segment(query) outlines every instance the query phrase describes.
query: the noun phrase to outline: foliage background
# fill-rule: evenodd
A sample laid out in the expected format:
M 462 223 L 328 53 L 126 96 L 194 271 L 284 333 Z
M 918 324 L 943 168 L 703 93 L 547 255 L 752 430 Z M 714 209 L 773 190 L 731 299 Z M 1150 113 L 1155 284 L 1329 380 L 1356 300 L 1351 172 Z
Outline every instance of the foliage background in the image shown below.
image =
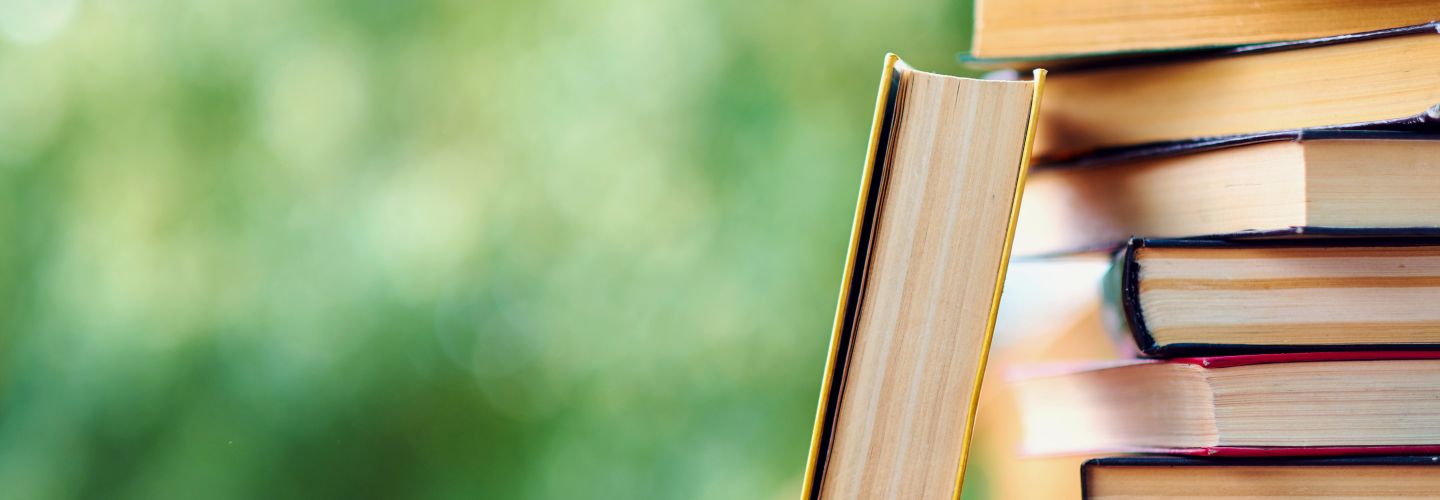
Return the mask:
M 0 0 L 0 307 L 0 486 L 9 498 L 792 498 L 798 492 L 841 261 L 883 52 L 895 51 L 919 68 L 959 73 L 952 56 L 966 46 L 969 5 L 939 0 L 790 2 L 669 0 L 539 1 L 365 0 Z

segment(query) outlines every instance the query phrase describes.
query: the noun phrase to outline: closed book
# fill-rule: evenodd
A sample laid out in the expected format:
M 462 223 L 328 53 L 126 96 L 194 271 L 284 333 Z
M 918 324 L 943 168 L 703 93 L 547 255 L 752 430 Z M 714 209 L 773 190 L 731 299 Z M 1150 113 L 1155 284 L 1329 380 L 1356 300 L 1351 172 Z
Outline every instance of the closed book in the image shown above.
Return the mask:
M 1083 499 L 1197 498 L 1234 499 L 1275 498 L 1433 498 L 1440 489 L 1440 455 L 1393 455 L 1310 459 L 1243 459 L 1213 460 L 1171 457 L 1127 456 L 1092 459 L 1080 466 Z
M 1440 40 L 1434 23 L 1300 42 L 1254 46 L 1201 56 L 1070 70 L 1057 70 L 1051 79 L 1035 145 L 1036 158 L 1050 161 L 1118 147 L 1255 133 L 1317 128 L 1400 128 L 1433 127 L 1440 114 L 1434 106 L 1440 102 Z
M 1120 342 L 1147 357 L 1201 356 L 1273 352 L 1371 350 L 1440 350 L 1440 275 L 1440 240 L 1428 238 L 1348 238 L 1243 241 L 1134 239 L 1127 244 L 1103 280 L 1107 326 Z M 1376 228 L 1370 234 L 1384 233 Z
M 957 498 L 961 490 L 975 409 L 1009 257 L 1044 75 L 1040 70 L 1030 81 L 993 81 L 965 79 L 913 70 L 891 55 L 886 58 L 831 339 L 804 486 L 806 498 Z
M 1035 255 L 1115 248 L 1133 236 L 1168 238 L 1222 235 L 1237 237 L 1273 237 L 1278 235 L 1353 234 L 1378 229 L 1389 234 L 1440 235 L 1440 134 L 1362 131 L 1326 131 L 1246 137 L 1243 141 L 1199 143 L 1113 157 L 1101 161 L 1036 168 L 1030 178 L 1015 244 L 1017 255 Z
M 972 44 L 967 61 L 1018 66 L 1039 65 L 1053 68 L 1058 63 L 1155 51 L 1201 50 L 1218 47 L 1308 39 L 1424 23 L 1440 17 L 1435 5 L 1427 0 L 1389 0 L 1382 2 L 1358 2 L 1347 0 L 1150 0 L 1140 4 L 1125 0 L 1069 0 L 1062 5 L 1046 0 L 976 0 Z
M 1344 352 L 1266 354 L 1034 366 L 1012 375 L 1022 410 L 1023 449 L 1030 454 L 1088 454 L 1114 452 L 1140 452 L 1203 456 L 1259 457 L 1429 453 L 1440 452 L 1440 351 Z

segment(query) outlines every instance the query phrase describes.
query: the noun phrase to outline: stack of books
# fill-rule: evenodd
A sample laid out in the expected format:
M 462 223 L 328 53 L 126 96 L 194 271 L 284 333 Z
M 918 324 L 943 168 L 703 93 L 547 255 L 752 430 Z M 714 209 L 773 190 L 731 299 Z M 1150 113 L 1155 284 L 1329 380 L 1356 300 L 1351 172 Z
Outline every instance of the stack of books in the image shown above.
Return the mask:
M 892 55 L 885 59 L 815 422 L 804 486 L 805 498 L 957 498 L 963 493 L 972 435 L 1003 434 L 975 418 L 984 377 L 1011 254 L 1043 259 L 1073 254 L 1113 257 L 1093 323 L 1103 323 L 1126 355 L 1106 362 L 1033 364 L 1016 371 L 1004 397 L 1019 406 L 1024 451 L 1030 455 L 1098 456 L 1066 474 L 1083 476 L 1083 496 L 1094 498 L 1237 497 L 1417 497 L 1440 493 L 1440 134 L 1440 7 L 1428 2 L 1177 0 L 1072 0 L 1059 9 L 1052 0 L 977 1 L 972 65 L 1033 71 L 978 81 L 914 70 Z M 1090 352 L 1105 341 L 1093 340 L 1087 348 L 1069 342 L 1064 352 Z
M 1021 416 L 1023 454 L 1092 456 L 1079 470 L 1085 498 L 1191 498 L 1432 497 L 1440 495 L 1440 278 L 1440 61 L 1439 4 L 1416 2 L 1328 2 L 1305 6 L 1295 2 L 1161 1 L 1130 9 L 1117 0 L 1081 0 L 1074 9 L 1046 9 L 1031 1 L 980 3 L 972 61 L 982 64 L 1050 67 L 1015 244 L 1016 255 L 1051 256 L 1104 253 L 1114 258 L 1099 290 L 1105 327 L 1125 356 L 1114 361 L 1032 364 L 1008 373 Z

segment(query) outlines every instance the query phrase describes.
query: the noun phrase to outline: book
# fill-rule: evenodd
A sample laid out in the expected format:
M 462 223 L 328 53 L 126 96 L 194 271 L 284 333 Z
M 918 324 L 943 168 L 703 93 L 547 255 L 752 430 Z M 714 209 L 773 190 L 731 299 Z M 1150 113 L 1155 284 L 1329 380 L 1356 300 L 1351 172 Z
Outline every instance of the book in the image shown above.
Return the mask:
M 1440 240 L 1343 238 L 1296 241 L 1257 241 L 1131 240 L 1104 281 L 1106 309 L 1111 330 L 1145 356 L 1156 357 L 1329 350 L 1440 350 L 1440 276 Z
M 803 491 L 806 498 L 953 498 L 959 495 L 976 403 L 1004 279 L 1044 76 L 1039 70 L 1031 81 L 990 81 L 959 78 L 913 70 L 892 54 L 886 57 L 824 378 Z
M 1024 450 L 1036 454 L 1115 452 L 1154 452 L 1206 456 L 1302 456 L 1359 454 L 1399 454 L 1440 452 L 1440 351 L 1344 352 L 1271 354 L 1127 361 L 1110 363 L 1033 367 L 1014 382 L 1023 413 Z
M 1152 0 L 1141 3 L 1122 0 L 1071 0 L 1060 4 L 1046 0 L 976 0 L 970 61 L 1023 63 L 1049 62 L 1141 51 L 1169 51 L 1308 39 L 1418 24 L 1440 18 L 1434 4 L 1425 0 L 1358 2 L 1343 0 L 1210 0 L 1199 2 L 1187 0 Z
M 1440 120 L 1440 84 L 1440 36 L 1434 23 L 1403 28 L 1292 43 L 1240 48 L 1199 57 L 1058 72 L 1051 78 L 1034 152 L 1042 160 L 1068 158 L 1093 151 L 1139 144 L 1251 133 L 1325 127 L 1360 128 L 1415 126 Z
M 1016 253 L 1028 255 L 1115 248 L 1132 236 L 1171 238 L 1250 233 L 1254 236 L 1293 233 L 1355 232 L 1376 227 L 1391 233 L 1430 234 L 1440 230 L 1440 136 L 1393 132 L 1329 131 L 1251 137 L 1247 142 L 1170 149 L 1162 153 L 1092 163 L 1035 169 L 1027 184 L 1027 197 L 1016 238 Z
M 1440 456 L 1432 455 L 1295 459 L 1208 460 L 1189 458 L 1141 456 L 1100 458 L 1089 460 L 1081 466 L 1082 497 L 1088 499 L 1124 499 L 1188 497 L 1252 499 L 1257 498 L 1433 498 L 1440 489 Z

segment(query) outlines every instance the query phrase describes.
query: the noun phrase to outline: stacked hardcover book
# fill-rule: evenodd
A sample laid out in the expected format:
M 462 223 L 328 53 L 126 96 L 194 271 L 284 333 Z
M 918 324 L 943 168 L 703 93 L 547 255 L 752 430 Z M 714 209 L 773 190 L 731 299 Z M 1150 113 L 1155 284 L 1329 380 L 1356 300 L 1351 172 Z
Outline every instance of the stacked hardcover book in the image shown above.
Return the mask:
M 1008 374 L 1021 415 L 1023 452 L 1036 456 L 1092 455 L 1079 470 L 1086 498 L 1432 497 L 1440 494 L 1440 438 L 1440 134 L 1440 30 L 1440 5 L 1429 2 L 1320 2 L 1157 1 L 1140 8 L 1118 0 L 1083 0 L 1066 9 L 1046 9 L 1039 0 L 979 2 L 971 63 L 994 66 L 1050 68 L 1015 242 L 1015 254 L 1036 257 L 1105 253 L 1114 258 L 1101 288 L 1105 326 L 1125 358 L 1101 362 L 1031 364 Z

